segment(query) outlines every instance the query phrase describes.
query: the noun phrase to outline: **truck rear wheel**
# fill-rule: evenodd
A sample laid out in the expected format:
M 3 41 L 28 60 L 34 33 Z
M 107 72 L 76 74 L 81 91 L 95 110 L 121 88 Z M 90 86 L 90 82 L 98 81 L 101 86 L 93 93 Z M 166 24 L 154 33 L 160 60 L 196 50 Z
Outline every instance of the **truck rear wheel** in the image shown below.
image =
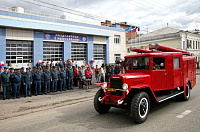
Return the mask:
M 131 114 L 130 114 L 132 118 L 133 118 L 136 123 L 144 123 L 142 122 L 146 121 L 147 118 L 149 113 L 150 107 L 150 102 L 148 94 L 145 92 L 140 92 L 136 94 L 135 94 L 132 100 L 131 107 Z
M 180 99 L 183 101 L 188 101 L 190 97 L 190 85 L 191 84 L 187 83 L 186 90 L 186 92 L 180 95 Z
M 104 97 L 105 95 L 105 94 L 102 89 L 99 89 L 96 94 L 94 98 L 94 107 L 97 112 L 101 114 L 107 113 L 110 109 L 111 107 L 107 105 L 106 105 L 103 103 L 101 103 L 100 99 Z
M 179 101 L 188 101 L 190 97 L 190 85 L 191 84 L 187 83 L 186 90 L 186 92 L 182 94 L 175 97 L 176 100 Z

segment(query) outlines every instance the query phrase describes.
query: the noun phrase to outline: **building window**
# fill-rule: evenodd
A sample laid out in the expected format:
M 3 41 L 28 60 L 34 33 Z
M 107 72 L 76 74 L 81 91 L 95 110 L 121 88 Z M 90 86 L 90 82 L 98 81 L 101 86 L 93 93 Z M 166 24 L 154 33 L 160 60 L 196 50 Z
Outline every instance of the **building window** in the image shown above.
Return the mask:
M 198 49 L 200 49 L 200 42 L 198 40 Z
M 192 40 L 187 40 L 187 48 L 191 49 L 192 47 Z
M 185 41 L 183 41 L 183 49 L 185 49 Z
M 115 44 L 119 44 L 120 42 L 120 35 L 114 35 L 114 42 Z
M 101 44 L 103 45 L 99 44 L 94 44 L 94 46 L 93 52 L 94 58 L 93 56 L 94 60 L 105 60 L 106 50 L 106 45 Z
M 193 49 L 195 49 L 195 41 L 193 39 Z
M 63 43 L 48 42 L 44 42 L 43 49 L 43 60 L 46 61 L 62 61 L 63 59 Z
M 119 61 L 121 57 L 121 54 L 114 54 L 114 57 L 115 61 Z
M 87 45 L 85 44 L 76 43 L 72 43 L 71 48 L 71 56 L 72 60 L 77 61 L 81 61 L 86 60 Z
M 179 69 L 180 67 L 180 59 L 178 58 L 174 58 L 173 63 L 174 61 L 174 69 Z
M 7 40 L 6 43 L 6 62 L 9 66 L 10 64 L 25 63 L 32 63 L 33 51 L 32 53 L 33 49 L 33 42 L 31 41 L 15 41 Z

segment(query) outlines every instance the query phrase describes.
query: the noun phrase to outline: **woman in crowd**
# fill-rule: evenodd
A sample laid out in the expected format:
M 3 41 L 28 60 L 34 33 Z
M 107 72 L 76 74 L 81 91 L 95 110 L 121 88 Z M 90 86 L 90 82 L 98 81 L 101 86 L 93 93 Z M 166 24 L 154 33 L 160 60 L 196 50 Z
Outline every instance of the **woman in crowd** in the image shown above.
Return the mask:
M 96 65 L 95 72 L 95 76 L 97 83 L 100 83 L 100 68 L 99 70 L 98 65 Z
M 83 71 L 81 67 L 79 65 L 78 70 L 78 79 L 77 77 L 78 81 L 77 84 L 80 89 L 83 88 Z
M 86 67 L 88 68 L 85 70 L 86 84 L 87 90 L 89 88 L 90 84 L 90 82 L 92 74 L 90 67 Z
M 84 65 L 80 66 L 82 67 L 82 85 L 85 85 L 85 78 L 86 80 L 85 74 L 85 70 L 86 70 Z
M 75 66 L 71 67 L 73 68 L 74 80 L 73 78 L 74 86 L 77 86 L 77 81 L 78 71 L 76 67 Z
M 88 68 L 91 70 L 91 75 L 90 80 L 89 84 L 90 83 L 91 86 L 92 84 L 92 79 L 93 71 L 91 67 Z

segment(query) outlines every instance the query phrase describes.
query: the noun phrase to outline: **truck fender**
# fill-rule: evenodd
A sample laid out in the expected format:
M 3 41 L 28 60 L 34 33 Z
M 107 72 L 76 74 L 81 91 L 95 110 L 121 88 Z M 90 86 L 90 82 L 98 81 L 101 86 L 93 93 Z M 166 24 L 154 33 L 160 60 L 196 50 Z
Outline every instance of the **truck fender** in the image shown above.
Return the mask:
M 133 86 L 135 87 L 132 86 L 130 92 L 133 90 L 143 91 L 147 93 L 148 95 L 151 94 L 153 98 L 154 98 L 157 103 L 158 101 L 158 100 L 151 88 L 150 86 L 146 85 L 147 86 L 146 88 L 144 84 L 142 88 L 142 85 L 141 87 L 137 87 Z
M 105 94 L 106 92 L 106 91 L 103 86 L 103 83 L 93 83 L 96 85 L 101 86 L 101 87 L 104 92 Z

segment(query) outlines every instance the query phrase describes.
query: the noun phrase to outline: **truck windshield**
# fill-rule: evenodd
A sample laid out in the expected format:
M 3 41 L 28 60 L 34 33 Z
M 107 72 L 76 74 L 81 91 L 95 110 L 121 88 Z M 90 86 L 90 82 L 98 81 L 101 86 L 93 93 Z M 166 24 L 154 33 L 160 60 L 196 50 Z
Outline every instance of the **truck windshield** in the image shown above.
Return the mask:
M 149 57 L 140 57 L 136 58 L 133 58 L 133 70 L 148 70 L 149 68 Z

